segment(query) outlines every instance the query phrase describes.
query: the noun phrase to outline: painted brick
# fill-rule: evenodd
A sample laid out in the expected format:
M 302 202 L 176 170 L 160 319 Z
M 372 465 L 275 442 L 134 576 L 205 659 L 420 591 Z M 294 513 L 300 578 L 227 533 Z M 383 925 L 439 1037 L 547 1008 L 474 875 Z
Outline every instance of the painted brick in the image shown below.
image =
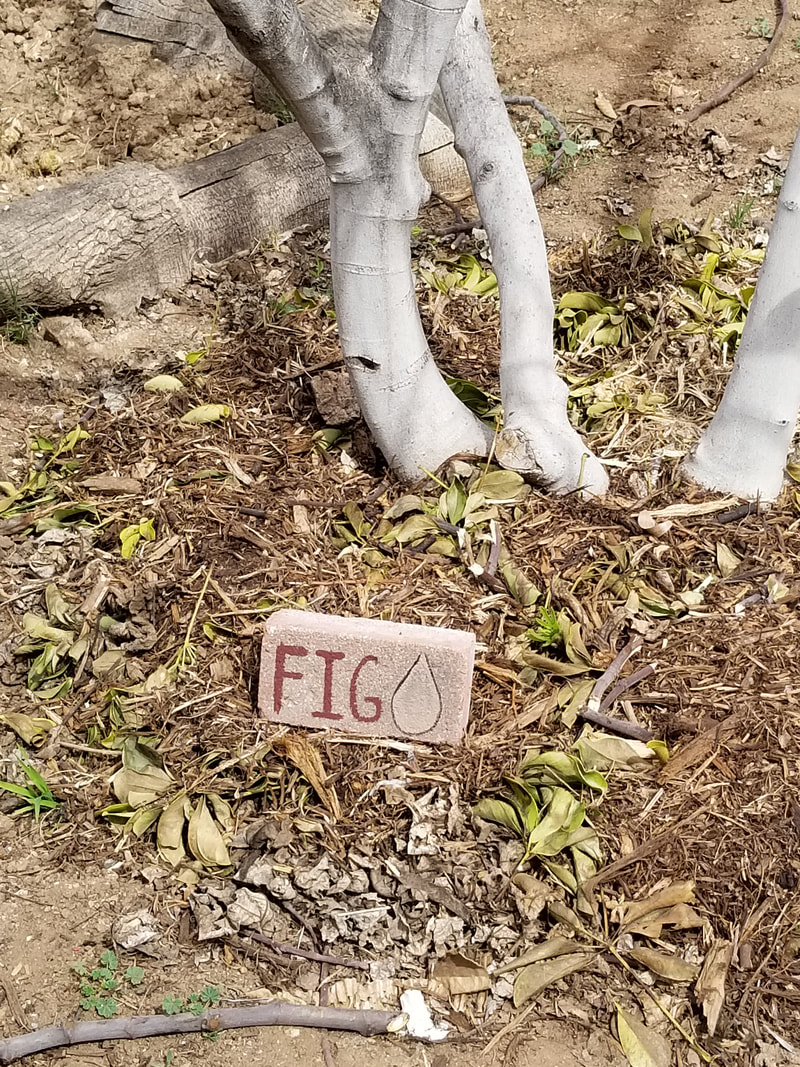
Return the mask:
M 335 729 L 352 734 L 434 742 L 459 742 L 464 735 L 469 713 L 475 640 L 473 633 L 449 629 L 320 614 L 282 609 L 271 616 L 264 629 L 259 686 L 259 709 L 262 717 L 287 725 Z

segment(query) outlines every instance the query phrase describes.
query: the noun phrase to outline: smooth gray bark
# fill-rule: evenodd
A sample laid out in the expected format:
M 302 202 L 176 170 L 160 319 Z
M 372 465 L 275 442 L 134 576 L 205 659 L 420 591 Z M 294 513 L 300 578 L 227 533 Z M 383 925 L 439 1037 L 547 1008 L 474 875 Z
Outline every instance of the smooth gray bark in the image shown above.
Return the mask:
M 500 292 L 502 353 L 500 370 L 504 424 L 495 449 L 502 465 L 530 474 L 542 486 L 562 493 L 579 488 L 601 496 L 608 484 L 607 474 L 569 422 L 567 411 L 568 388 L 556 374 L 553 341 L 553 308 L 545 243 L 520 144 L 509 119 L 493 69 L 490 42 L 478 0 L 469 0 L 439 78 L 445 102 L 454 126 L 457 147 L 467 163 L 476 200 L 490 244 Z
M 310 32 L 293 0 L 274 0 L 267 6 L 255 0 L 210 0 L 236 45 L 279 89 L 324 160 L 331 185 L 331 247 L 333 281 L 342 349 L 364 417 L 389 464 L 403 477 L 413 479 L 459 452 L 485 454 L 492 438 L 487 428 L 454 397 L 434 365 L 419 319 L 410 256 L 410 229 L 430 191 L 416 160 L 431 96 L 463 5 L 456 0 L 384 0 L 367 50 L 350 40 L 326 50 Z
M 720 407 L 684 465 L 688 474 L 706 487 L 751 499 L 775 500 L 782 488 L 787 454 L 793 438 L 800 409 L 800 132 L 789 160 L 766 253 L 731 374 Z

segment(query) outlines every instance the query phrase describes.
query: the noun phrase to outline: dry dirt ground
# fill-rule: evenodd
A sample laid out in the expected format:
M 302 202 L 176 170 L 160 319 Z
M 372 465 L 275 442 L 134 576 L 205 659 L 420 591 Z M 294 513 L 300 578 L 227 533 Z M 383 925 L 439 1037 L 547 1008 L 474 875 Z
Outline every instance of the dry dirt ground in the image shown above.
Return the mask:
M 566 680 L 515 660 L 515 643 L 538 619 L 516 578 L 480 585 L 458 555 L 430 542 L 387 546 L 379 524 L 402 495 L 357 423 L 334 442 L 313 402 L 306 369 L 337 364 L 323 235 L 278 239 L 147 307 L 135 323 L 114 324 L 83 315 L 96 344 L 59 347 L 36 328 L 25 346 L 0 340 L 0 480 L 27 486 L 22 512 L 0 521 L 0 712 L 48 718 L 47 730 L 28 744 L 0 722 L 0 778 L 21 782 L 19 751 L 43 774 L 61 805 L 39 822 L 10 816 L 17 798 L 0 794 L 0 1039 L 46 1023 L 83 1017 L 74 962 L 94 964 L 113 943 L 113 922 L 141 908 L 156 918 L 157 936 L 140 950 L 117 948 L 124 966 L 141 964 L 145 981 L 120 995 L 121 1014 L 157 1011 L 164 997 L 218 987 L 224 1007 L 276 994 L 315 1004 L 322 988 L 361 1005 L 343 978 L 364 973 L 331 964 L 330 973 L 235 934 L 198 941 L 198 933 L 231 884 L 196 862 L 173 877 L 150 832 L 125 837 L 104 818 L 122 737 L 133 732 L 154 744 L 191 800 L 217 793 L 232 807 L 238 841 L 232 864 L 263 851 L 294 881 L 295 909 L 318 933 L 327 921 L 324 947 L 337 958 L 390 964 L 387 981 L 424 982 L 434 961 L 461 953 L 478 965 L 494 965 L 557 933 L 593 952 L 587 968 L 550 986 L 516 1012 L 501 988 L 435 1000 L 455 1035 L 441 1047 L 332 1034 L 333 1062 L 450 1067 L 480 1061 L 558 1067 L 624 1064 L 613 1026 L 618 1003 L 670 1043 L 653 1063 L 700 1064 L 705 1049 L 727 1064 L 800 1063 L 800 797 L 798 503 L 790 491 L 769 514 L 701 513 L 705 498 L 680 483 L 675 463 L 719 397 L 730 363 L 712 328 L 686 334 L 671 299 L 686 274 L 663 235 L 651 256 L 607 246 L 604 237 L 645 210 L 694 225 L 712 212 L 727 243 L 756 247 L 773 210 L 776 178 L 800 119 L 800 23 L 792 20 L 770 67 L 688 131 L 675 120 L 757 57 L 771 12 L 740 0 L 600 5 L 543 1 L 487 6 L 504 90 L 538 95 L 586 148 L 539 197 L 557 292 L 590 289 L 651 314 L 641 342 L 562 358 L 574 391 L 575 417 L 614 469 L 613 495 L 604 509 L 530 495 L 497 514 L 513 564 L 581 631 L 588 658 L 578 679 L 597 676 L 631 634 L 646 642 L 632 666 L 655 662 L 655 674 L 613 707 L 666 741 L 672 758 L 662 767 L 613 772 L 608 796 L 591 810 L 605 865 L 594 918 L 576 932 L 562 909 L 574 901 L 539 864 L 534 900 L 508 882 L 521 855 L 504 832 L 472 824 L 470 806 L 497 791 L 528 747 L 569 748 L 579 729 L 561 718 Z M 215 70 L 171 70 L 140 47 L 91 50 L 92 3 L 0 3 L 0 134 L 17 120 L 20 139 L 0 154 L 0 204 L 131 157 L 173 165 L 245 138 L 272 121 L 255 110 L 246 79 Z M 461 749 L 409 751 L 312 739 L 323 773 L 316 792 L 312 761 L 260 727 L 253 713 L 257 629 L 266 613 L 283 604 L 474 629 L 480 642 L 470 729 Z M 33 1058 L 98 1065 L 324 1061 L 318 1031 L 264 1030 L 80 1047 Z M 621 905 L 691 879 L 702 926 L 677 922 L 643 941 L 691 967 L 723 954 L 720 1023 L 710 1036 L 694 981 L 668 982 L 629 954 L 643 939 L 619 928 Z M 497 304 L 422 290 L 423 313 L 447 372 L 497 391 Z M 18 655 L 25 612 L 45 616 L 50 586 L 83 609 L 93 638 L 79 659 L 65 664 L 70 690 L 43 703 L 27 686 L 32 657 Z M 323 887 L 308 874 L 328 857 L 346 872 L 373 870 L 369 893 Z M 195 403 L 227 403 L 231 416 L 209 427 L 183 426 L 177 417 Z M 689 501 L 668 530 L 647 531 L 636 519 L 643 509 Z M 425 234 L 450 220 L 442 209 L 424 218 L 417 253 L 424 262 L 452 253 Z M 90 435 L 59 457 L 30 443 L 37 432 L 55 441 L 80 421 Z M 121 559 L 120 530 L 149 517 L 157 536 Z M 186 389 L 173 397 L 143 392 L 143 381 L 161 371 L 181 376 Z M 281 912 L 273 940 L 315 947 L 291 913 Z M 390 917 L 392 936 L 358 918 L 376 900 Z M 87 600 L 95 589 L 115 630 L 100 634 Z M 434 834 L 429 856 L 408 852 L 414 826 Z M 513 112 L 526 143 L 538 142 L 539 118 Z M 134 690 L 182 656 L 167 685 Z M 654 1006 L 648 988 L 693 1040 L 693 1048 Z M 599 91 L 622 116 L 616 124 L 593 106 Z M 43 173 L 43 150 L 59 153 L 59 173 Z M 746 217 L 736 239 L 729 226 L 738 208 Z M 370 1003 L 397 1007 L 386 987 Z M 208 350 L 192 369 L 181 353 Z M 730 276 L 745 285 L 752 263 Z M 396 876 L 398 858 L 417 882 Z

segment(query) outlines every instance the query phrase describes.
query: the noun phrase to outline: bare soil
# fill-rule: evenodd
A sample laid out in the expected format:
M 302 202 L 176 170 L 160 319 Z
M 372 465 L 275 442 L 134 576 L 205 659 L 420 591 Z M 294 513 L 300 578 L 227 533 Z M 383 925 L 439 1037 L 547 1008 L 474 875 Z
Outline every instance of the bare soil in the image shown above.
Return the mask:
M 131 627 L 124 685 L 145 678 L 179 650 L 198 605 L 197 660 L 173 687 L 134 705 L 138 731 L 157 739 L 176 780 L 203 793 L 219 791 L 234 805 L 238 833 L 269 816 L 288 820 L 288 867 L 297 870 L 326 852 L 346 858 L 364 838 L 383 862 L 396 857 L 409 822 L 380 792 L 380 782 L 401 778 L 418 800 L 431 789 L 461 812 L 495 790 L 530 745 L 567 747 L 574 737 L 551 706 L 560 680 L 542 676 L 531 689 L 520 683 L 506 641 L 531 621 L 514 597 L 480 586 L 462 565 L 425 552 L 395 552 L 373 567 L 335 541 L 344 504 L 357 499 L 373 525 L 401 494 L 358 426 L 348 429 L 343 453 L 322 451 L 306 368 L 337 364 L 338 350 L 324 304 L 295 317 L 275 313 L 275 303 L 301 285 L 324 289 L 324 236 L 287 239 L 203 276 L 122 325 L 82 316 L 97 344 L 88 352 L 57 347 L 35 329 L 27 346 L 0 341 L 0 479 L 18 483 L 43 460 L 28 444 L 37 431 L 55 438 L 81 418 L 92 436 L 78 447 L 79 470 L 57 467 L 55 503 L 89 498 L 101 519 L 93 533 L 0 526 L 0 711 L 49 716 L 57 728 L 31 758 L 64 804 L 40 823 L 0 814 L 0 1037 L 82 1015 L 73 962 L 93 962 L 111 945 L 114 920 L 145 907 L 159 923 L 156 941 L 122 959 L 143 966 L 146 981 L 121 999 L 125 1015 L 158 1010 L 163 997 L 218 986 L 225 1005 L 276 994 L 315 1000 L 321 975 L 217 941 L 200 941 L 190 893 L 159 861 L 152 836 L 122 838 L 98 813 L 113 800 L 107 780 L 120 759 L 101 744 L 119 730 L 89 662 L 67 696 L 43 704 L 25 687 L 26 662 L 17 657 L 24 611 L 44 613 L 44 588 L 54 581 L 67 599 L 83 600 L 102 573 L 111 576 L 114 616 Z M 799 1061 L 800 1027 L 798 807 L 800 654 L 797 505 L 789 493 L 769 515 L 750 514 L 726 525 L 698 515 L 682 518 L 659 540 L 636 524 L 640 509 L 700 498 L 678 482 L 674 461 L 718 398 L 728 369 L 704 338 L 669 337 L 647 355 L 619 352 L 619 378 L 634 399 L 650 388 L 668 396 L 659 412 L 591 426 L 592 442 L 621 464 L 607 509 L 533 496 L 502 515 L 503 540 L 531 580 L 579 621 L 598 667 L 637 629 L 658 672 L 623 710 L 666 740 L 674 756 L 662 771 L 619 777 L 594 815 L 607 862 L 634 857 L 598 890 L 607 923 L 617 905 L 675 881 L 693 879 L 705 928 L 664 934 L 666 948 L 699 961 L 716 939 L 734 944 L 721 1025 L 712 1038 L 688 987 L 654 984 L 659 998 L 721 1062 L 765 1066 Z M 559 293 L 573 288 L 664 294 L 672 283 L 659 264 L 608 253 L 603 238 L 650 206 L 656 219 L 724 217 L 743 194 L 752 195 L 747 234 L 770 222 L 778 173 L 800 119 L 800 24 L 792 22 L 774 62 L 729 101 L 687 130 L 680 115 L 753 61 L 766 42 L 752 29 L 773 12 L 715 0 L 638 4 L 535 1 L 486 6 L 501 80 L 507 93 L 535 93 L 588 148 L 538 195 Z M 0 157 L 0 225 L 3 203 L 131 158 L 174 165 L 244 139 L 275 120 L 255 110 L 247 79 L 221 70 L 168 68 L 141 46 L 97 49 L 89 42 L 93 4 L 0 2 L 0 131 L 16 118 L 22 138 Z M 253 700 L 258 622 L 269 605 L 302 601 L 320 610 L 474 628 L 482 645 L 470 729 L 463 749 L 406 753 L 313 740 L 345 815 L 338 824 L 254 718 Z M 547 989 L 485 1059 L 525 1067 L 619 1066 L 626 1061 L 611 1034 L 618 1001 L 672 1041 L 674 1064 L 701 1062 L 607 952 L 594 968 Z M 501 833 L 478 838 L 464 823 L 425 873 L 457 891 L 472 914 L 465 933 L 441 944 L 489 964 L 553 932 L 552 920 L 526 917 L 507 889 L 514 857 Z M 264 1030 L 78 1048 L 32 1058 L 92 1064 L 224 1064 L 324 1062 L 318 1032 Z M 474 1063 L 495 1033 L 519 1016 L 506 1004 L 492 1017 L 485 1000 L 463 997 L 443 1006 L 456 1037 L 439 1047 L 331 1034 L 334 1063 L 448 1067 Z M 424 312 L 445 369 L 494 391 L 497 385 L 497 318 L 494 304 L 423 294 Z M 633 562 L 613 575 L 681 593 L 715 577 L 698 609 L 659 623 L 606 581 L 622 545 Z M 407 961 L 432 920 L 452 921 L 445 907 L 395 886 L 397 911 L 410 931 L 401 953 L 405 977 L 424 978 L 429 960 Z M 119 531 L 144 516 L 153 516 L 158 537 L 126 562 L 119 557 Z M 185 428 L 176 418 L 188 405 L 214 401 L 231 405 L 232 418 L 209 428 Z M 141 383 L 157 371 L 183 375 L 188 397 L 152 396 Z M 0 780 L 18 774 L 18 737 L 0 723 Z M 122 492 L 81 489 L 79 482 L 97 475 L 133 479 L 140 488 Z M 203 348 L 218 303 L 220 311 L 209 355 L 189 374 L 179 353 Z M 734 581 L 719 581 L 720 543 L 740 560 Z M 520 135 L 537 141 L 539 117 L 514 109 Z M 573 376 L 601 370 L 604 356 L 563 362 Z M 596 110 L 596 91 L 615 106 L 618 123 Z M 43 150 L 60 156 L 57 173 L 42 173 Z M 423 221 L 430 228 L 450 219 L 438 208 Z M 776 602 L 767 584 L 776 579 L 787 589 Z M 647 98 L 660 106 L 622 107 Z

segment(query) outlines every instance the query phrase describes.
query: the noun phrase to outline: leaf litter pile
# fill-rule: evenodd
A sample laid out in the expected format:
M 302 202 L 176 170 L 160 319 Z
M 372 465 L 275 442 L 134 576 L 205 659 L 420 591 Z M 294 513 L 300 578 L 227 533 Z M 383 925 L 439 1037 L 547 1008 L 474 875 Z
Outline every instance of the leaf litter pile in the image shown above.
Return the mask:
M 791 489 L 769 510 L 711 497 L 681 482 L 676 463 L 718 401 L 748 307 L 761 250 L 757 235 L 642 218 L 609 244 L 558 249 L 550 258 L 557 289 L 555 333 L 575 421 L 612 469 L 612 495 L 601 505 L 546 497 L 492 464 L 460 456 L 413 488 L 399 486 L 373 451 L 341 369 L 326 259 L 316 236 L 288 235 L 194 287 L 214 315 L 204 348 L 168 359 L 158 375 L 130 384 L 128 406 L 112 414 L 94 397 L 75 407 L 72 430 L 32 440 L 28 478 L 0 485 L 0 682 L 0 812 L 36 817 L 57 854 L 103 852 L 112 834 L 151 886 L 182 893 L 198 940 L 251 958 L 269 992 L 307 1003 L 395 1008 L 402 990 L 420 989 L 440 1019 L 464 1039 L 505 1048 L 531 1011 L 610 1033 L 631 1064 L 791 1062 L 800 1043 L 800 823 L 798 718 L 800 492 Z M 266 727 L 253 711 L 260 623 L 282 607 L 471 629 L 479 639 L 471 717 L 464 745 L 440 748 Z M 499 416 L 497 287 L 479 237 L 455 249 L 417 234 L 423 319 L 452 388 L 493 426 Z

